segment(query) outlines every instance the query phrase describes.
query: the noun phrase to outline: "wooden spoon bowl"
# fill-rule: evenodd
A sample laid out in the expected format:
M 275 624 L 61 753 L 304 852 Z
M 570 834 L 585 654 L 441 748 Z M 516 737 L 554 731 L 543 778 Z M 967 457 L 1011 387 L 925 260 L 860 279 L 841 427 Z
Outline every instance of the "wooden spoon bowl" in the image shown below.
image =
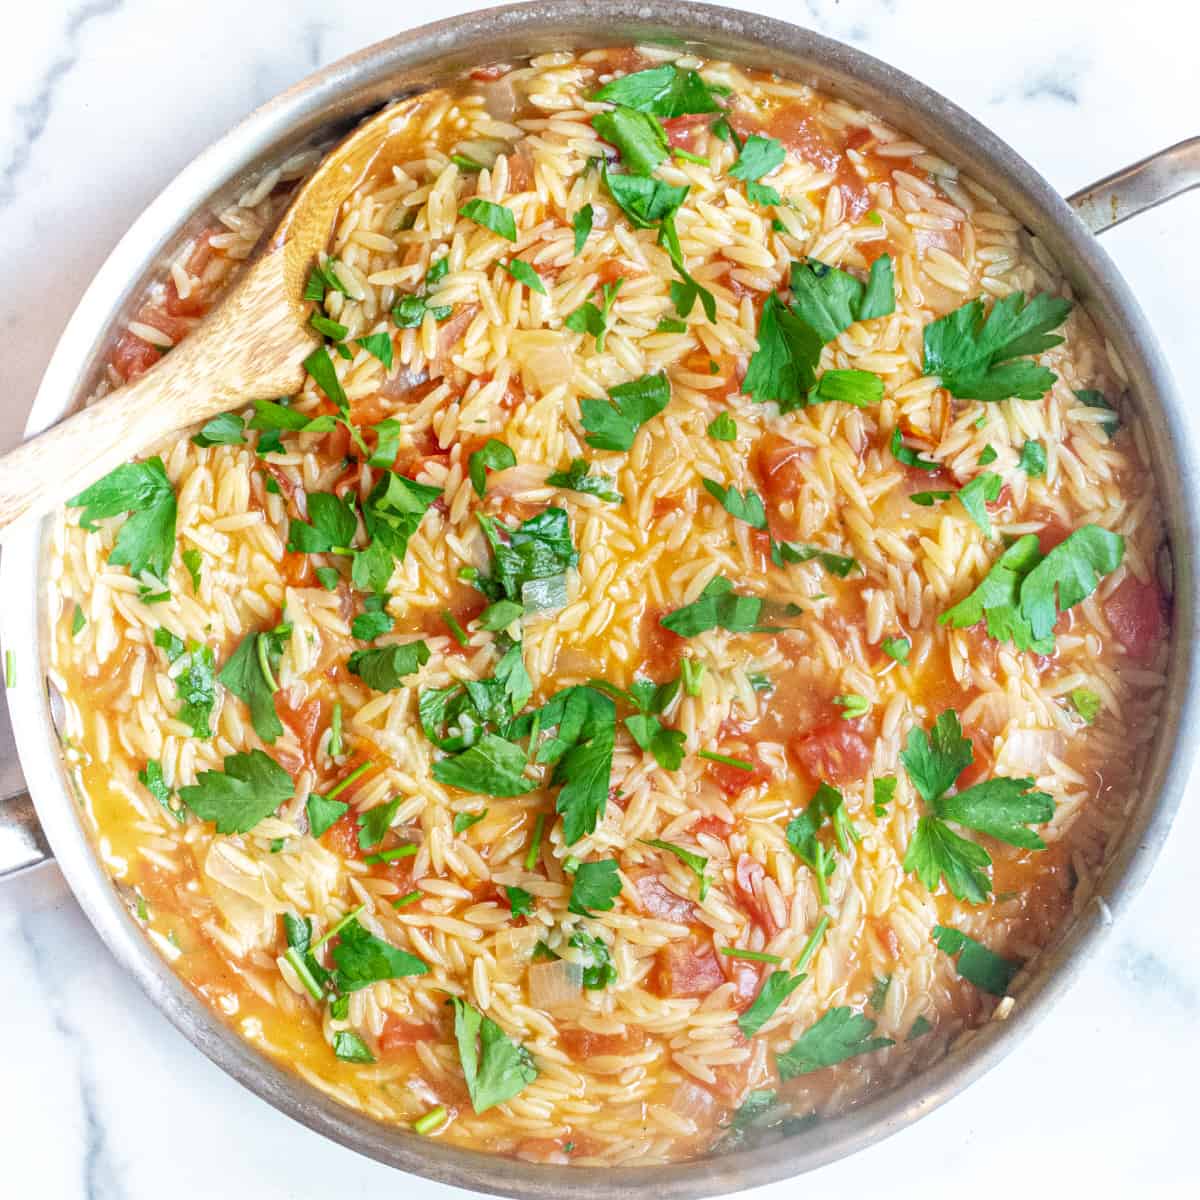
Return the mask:
M 381 153 L 419 130 L 422 117 L 445 93 L 427 92 L 402 101 L 368 119 L 335 147 L 298 191 L 270 239 L 213 311 L 180 343 L 141 376 L 0 457 L 0 541 L 17 522 L 45 515 L 122 463 L 179 430 L 260 398 L 295 394 L 304 382 L 303 361 L 322 341 L 309 322 L 312 305 L 303 299 L 304 286 L 319 253 L 326 249 L 340 207 L 366 177 Z

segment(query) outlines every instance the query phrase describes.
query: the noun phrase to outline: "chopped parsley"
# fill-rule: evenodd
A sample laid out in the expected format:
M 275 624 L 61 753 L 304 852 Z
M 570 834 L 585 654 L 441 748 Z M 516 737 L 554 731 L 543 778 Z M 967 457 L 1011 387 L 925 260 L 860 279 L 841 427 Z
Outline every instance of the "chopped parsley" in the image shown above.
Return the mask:
M 181 559 L 190 577 L 194 593 L 198 594 L 201 586 L 201 578 L 202 556 L 200 551 L 196 549 L 188 549 L 181 552 Z
M 722 412 L 707 426 L 706 431 L 709 437 L 718 441 L 731 442 L 736 440 L 738 433 L 736 422 L 728 412 Z
M 1011 398 L 1038 400 L 1049 390 L 1057 376 L 1028 357 L 1060 344 L 1064 339 L 1049 332 L 1062 324 L 1072 309 L 1072 302 L 1045 294 L 1035 295 L 1028 300 L 1019 291 L 996 301 L 985 318 L 983 300 L 976 299 L 924 327 L 924 373 L 939 378 L 942 384 L 955 398 L 995 401 Z
M 573 332 L 590 334 L 594 338 L 597 352 L 604 352 L 610 311 L 617 295 L 624 282 L 624 278 L 618 277 L 614 282 L 602 286 L 600 308 L 590 301 L 586 301 L 567 316 L 564 321 L 564 326 Z
M 618 974 L 612 962 L 608 946 L 599 936 L 590 934 L 582 929 L 577 929 L 569 939 L 568 945 L 579 951 L 581 964 L 583 968 L 582 981 L 584 988 L 591 990 L 601 990 L 617 980 Z
M 822 781 L 814 796 L 804 810 L 790 821 L 785 830 L 785 837 L 792 850 L 813 872 L 817 885 L 820 902 L 825 905 L 829 901 L 827 881 L 836 868 L 835 854 L 818 836 L 828 820 L 837 844 L 843 853 L 848 853 L 851 843 L 857 843 L 861 836 L 849 820 L 841 791 Z
M 308 522 L 293 517 L 290 522 L 287 547 L 288 551 L 308 554 L 330 552 L 345 554 L 351 553 L 350 546 L 357 532 L 358 524 L 354 501 L 351 497 L 343 498 L 331 493 L 314 492 L 307 495 Z
M 904 870 L 915 873 L 932 893 L 942 879 L 958 899 L 977 904 L 985 903 L 991 891 L 991 856 L 984 847 L 953 832 L 950 822 L 1024 849 L 1039 850 L 1045 848 L 1044 840 L 1027 826 L 1047 823 L 1053 816 L 1055 804 L 1049 794 L 1032 791 L 1034 779 L 998 777 L 979 783 L 953 795 L 946 795 L 964 769 L 975 760 L 971 740 L 963 736 L 957 714 L 948 709 L 936 719 L 931 737 L 920 727 L 912 729 L 899 758 L 930 811 L 921 817 L 904 859 Z
M 610 194 L 631 222 L 637 228 L 649 228 L 673 214 L 683 202 L 689 190 L 687 186 L 675 186 L 656 178 L 649 178 L 633 174 L 614 174 L 605 168 L 603 177 Z
M 638 429 L 666 408 L 670 399 L 670 386 L 665 375 L 647 375 L 641 378 L 616 386 L 609 390 L 609 402 L 588 398 L 580 401 L 582 423 L 587 433 L 585 440 L 590 446 L 600 450 L 627 451 L 631 449 Z
M 479 513 L 479 521 L 492 552 L 493 572 L 490 576 L 473 575 L 471 582 L 491 600 L 509 599 L 521 603 L 527 611 L 553 606 L 545 601 L 549 586 L 565 601 L 566 573 L 578 563 L 578 555 L 573 544 L 568 516 L 564 508 L 550 507 L 529 518 L 516 527 L 508 527 L 491 517 Z
M 718 627 L 732 633 L 773 632 L 783 627 L 759 623 L 767 602 L 760 598 L 734 593 L 732 583 L 721 577 L 716 577 L 706 586 L 697 600 L 660 618 L 660 625 L 683 637 L 692 637 Z M 791 616 L 800 611 L 790 604 L 783 611 L 783 615 Z
M 515 454 L 507 444 L 495 438 L 489 438 L 482 448 L 473 452 L 468 459 L 468 474 L 476 494 L 481 498 L 485 495 L 486 485 L 486 474 L 488 470 L 505 470 L 516 466 L 517 462 Z
M 1088 407 L 1103 409 L 1113 414 L 1110 418 L 1099 423 L 1110 440 L 1118 430 L 1120 423 L 1116 408 L 1108 401 L 1102 392 L 1094 389 L 1081 389 L 1074 392 L 1075 397 L 1083 404 Z
M 359 590 L 385 592 L 396 562 L 404 560 L 409 539 L 416 531 L 427 510 L 442 494 L 440 488 L 415 482 L 392 471 L 383 471 L 378 482 L 363 505 L 363 520 L 371 541 L 367 549 L 354 552 L 351 574 L 352 581 Z
M 462 834 L 481 821 L 487 816 L 489 810 L 485 808 L 477 812 L 460 812 L 455 815 L 452 827 L 455 835 Z
M 619 104 L 613 109 L 596 113 L 591 120 L 592 127 L 600 137 L 617 148 L 623 165 L 635 176 L 650 177 L 655 168 L 668 157 L 669 149 L 666 133 L 659 121 L 650 113 Z
M 454 1030 L 460 1061 L 473 1109 L 478 1114 L 511 1099 L 537 1078 L 538 1072 L 528 1051 L 508 1038 L 497 1024 L 460 998 L 452 997 L 447 1001 L 454 1009 Z
M 109 558 L 112 565 L 127 565 L 134 576 L 150 575 L 156 582 L 166 579 L 174 553 L 177 512 L 176 496 L 161 459 L 156 456 L 142 462 L 123 464 L 66 502 L 68 507 L 82 507 L 79 523 L 87 531 L 94 530 L 96 521 L 127 513 L 131 514 L 121 526 Z
M 1124 537 L 1094 525 L 1084 525 L 1043 557 L 1035 534 L 1023 535 L 1001 555 L 975 590 L 939 617 L 940 622 L 957 629 L 971 626 L 986 618 L 988 636 L 1000 641 L 1010 641 L 1019 649 L 1048 655 L 1054 648 L 1053 630 L 1059 614 L 1091 595 L 1102 577 L 1116 569 L 1123 559 Z
M 861 695 L 854 693 L 834 697 L 834 704 L 842 709 L 842 719 L 851 720 L 864 716 L 870 711 L 871 705 L 870 701 Z
M 515 917 L 531 915 L 533 910 L 534 898 L 530 893 L 519 887 L 509 885 L 504 888 L 509 903 L 511 916 Z
M 878 819 L 887 816 L 887 806 L 893 801 L 898 782 L 895 776 L 877 778 L 873 783 L 873 813 Z
M 868 407 L 882 400 L 884 393 L 884 382 L 879 376 L 871 372 L 855 369 L 832 369 L 826 371 L 819 377 L 815 386 L 808 392 L 807 405 L 831 402 L 847 403 L 859 407 Z
M 981 466 L 989 465 L 998 458 L 998 453 L 992 445 L 989 444 L 984 447 L 979 456 L 978 463 Z
M 708 858 L 671 842 L 658 839 L 639 839 L 643 844 L 669 853 L 690 870 L 697 877 L 699 888 L 699 899 L 702 903 L 706 898 L 711 882 L 706 873 Z
M 393 619 L 387 611 L 387 596 L 373 593 L 363 599 L 363 611 L 354 618 L 351 627 L 352 636 L 358 640 L 371 641 L 391 631 L 395 625 Z
M 894 427 L 890 442 L 890 450 L 894 458 L 899 462 L 904 465 L 928 472 L 938 471 L 942 465 L 938 462 L 921 458 L 916 451 L 904 444 L 901 432 L 899 427 Z M 934 498 L 949 498 L 949 493 L 929 493 Z
M 145 769 L 138 772 L 138 779 L 169 816 L 181 824 L 186 820 L 186 813 L 171 804 L 171 792 L 166 783 L 161 764 L 155 760 L 148 760 Z
M 335 367 L 326 348 L 322 346 L 310 354 L 304 361 L 303 366 L 318 387 L 337 407 L 344 416 L 349 410 L 349 403 L 336 372 Z
M 347 1030 L 334 1032 L 332 1046 L 335 1056 L 340 1060 L 358 1063 L 374 1063 L 376 1059 L 364 1041 L 357 1033 Z
M 390 370 L 393 363 L 393 347 L 392 338 L 389 333 L 382 331 L 355 339 L 356 344 L 381 363 L 386 370 Z
M 381 842 L 389 830 L 401 803 L 401 798 L 397 797 L 386 803 L 377 805 L 357 815 L 356 820 L 358 827 L 357 841 L 360 850 L 368 850 Z
M 903 664 L 907 663 L 911 649 L 911 642 L 905 637 L 891 637 L 883 640 L 881 646 L 882 652 L 897 662 Z
M 767 520 L 763 502 L 756 492 L 749 490 L 743 494 L 733 487 L 725 488 L 714 480 L 702 476 L 702 482 L 706 491 L 717 500 L 728 513 L 736 519 L 742 520 L 757 530 L 763 531 L 767 530 Z
M 503 265 L 505 271 L 515 280 L 528 288 L 532 291 L 542 295 L 547 295 L 545 285 L 540 276 L 533 266 L 521 259 L 513 258 Z
M 1072 705 L 1085 724 L 1089 725 L 1093 723 L 1102 708 L 1102 701 L 1099 695 L 1089 689 L 1077 688 L 1070 692 L 1069 697 Z
M 956 966 L 960 975 L 980 989 L 994 995 L 1001 996 L 1006 994 L 1008 986 L 1023 964 L 999 956 L 981 943 L 955 928 L 936 925 L 932 931 L 936 946 L 952 957 L 958 955 Z
M 829 915 L 822 915 L 797 959 L 793 973 L 783 970 L 773 972 L 765 981 L 753 1003 L 738 1019 L 739 1029 L 746 1038 L 754 1037 L 774 1014 L 782 1002 L 808 977 L 803 970 L 815 953 L 831 922 Z M 739 952 L 738 957 L 751 957 L 749 953 Z M 763 961 L 770 961 L 774 956 L 763 955 Z
M 766 205 L 781 203 L 781 197 L 776 190 L 759 182 L 763 177 L 782 165 L 786 157 L 783 145 L 775 139 L 752 134 L 740 147 L 738 158 L 730 169 L 730 175 L 745 182 L 747 186 L 747 194 L 751 202 Z
M 227 412 L 210 419 L 190 441 L 199 447 L 206 448 L 217 445 L 237 445 L 244 444 L 245 440 L 243 433 L 245 425 L 243 418 L 235 413 Z
M 595 911 L 609 911 L 614 907 L 614 903 L 621 890 L 617 860 L 609 859 L 580 863 L 574 874 L 568 906 L 569 911 L 585 917 L 593 916 Z
M 471 198 L 459 210 L 459 214 L 504 239 L 514 243 L 517 239 L 517 230 L 513 213 L 505 206 L 479 198 Z
M 347 662 L 347 668 L 353 674 L 358 676 L 372 689 L 383 692 L 396 690 L 402 686 L 402 680 L 415 672 L 428 661 L 430 653 L 426 642 L 420 641 L 352 652 Z
M 582 251 L 593 228 L 594 212 L 592 204 L 588 203 L 581 207 L 574 215 L 572 219 L 572 226 L 574 239 L 573 248 L 574 255 L 578 256 Z
M 802 1035 L 790 1049 L 776 1055 L 776 1063 L 781 1079 L 786 1080 L 837 1064 L 850 1058 L 894 1045 L 893 1039 L 872 1036 L 876 1023 L 861 1013 L 855 1013 L 850 1007 L 836 1007 L 831 1009 Z
M 360 990 L 380 981 L 404 977 L 426 975 L 429 969 L 421 959 L 396 947 L 368 932 L 354 916 L 338 929 L 338 943 L 333 947 L 332 955 L 336 968 L 334 975 L 338 991 L 345 992 Z
M 667 119 L 690 114 L 718 113 L 722 109 L 716 98 L 719 90 L 707 84 L 695 70 L 683 70 L 670 63 L 621 76 L 610 82 L 593 94 L 590 100 L 616 104 Z
M 293 795 L 294 787 L 291 775 L 262 750 L 254 749 L 249 752 L 225 757 L 222 771 L 204 771 L 198 774 L 196 784 L 178 789 L 180 799 L 200 820 L 213 821 L 219 834 L 247 833 Z
M 1040 441 L 1028 440 L 1023 445 L 1018 465 L 1029 477 L 1040 477 L 1045 475 L 1047 470 L 1047 457 L 1045 447 Z
M 243 639 L 222 669 L 218 678 L 225 687 L 248 706 L 255 731 L 264 742 L 272 745 L 284 730 L 274 705 L 274 695 L 279 686 L 274 674 L 278 667 L 286 644 L 291 635 L 291 625 L 282 624 L 271 630 L 249 634 Z
M 613 503 L 621 503 L 623 499 L 622 495 L 614 490 L 613 481 L 606 476 L 598 475 L 590 475 L 587 461 L 581 457 L 572 460 L 567 471 L 553 473 L 547 476 L 546 481 L 547 485 L 591 495 Z

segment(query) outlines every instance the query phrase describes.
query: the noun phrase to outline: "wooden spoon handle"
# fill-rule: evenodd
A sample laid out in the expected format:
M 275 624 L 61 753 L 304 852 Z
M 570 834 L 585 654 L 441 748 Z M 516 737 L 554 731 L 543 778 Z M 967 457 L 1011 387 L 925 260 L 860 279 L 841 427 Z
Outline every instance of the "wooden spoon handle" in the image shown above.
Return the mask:
M 0 539 L 19 520 L 45 515 L 125 461 L 149 449 L 175 431 L 255 399 L 294 394 L 304 380 L 303 361 L 319 339 L 296 316 L 284 279 L 287 246 L 273 249 L 249 267 L 226 300 L 185 339 L 141 377 L 106 396 L 0 458 Z

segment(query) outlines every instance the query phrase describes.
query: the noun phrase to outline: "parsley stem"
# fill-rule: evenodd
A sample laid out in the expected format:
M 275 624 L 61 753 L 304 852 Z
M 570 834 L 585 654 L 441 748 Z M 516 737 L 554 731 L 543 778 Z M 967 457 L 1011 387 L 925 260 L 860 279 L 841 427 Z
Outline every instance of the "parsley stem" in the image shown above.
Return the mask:
M 418 847 L 415 843 L 411 843 L 375 853 L 364 857 L 363 862 L 370 865 L 390 862 L 416 855 Z
M 699 757 L 751 773 L 755 768 L 753 763 L 707 750 L 702 750 L 697 752 Z
M 393 908 L 402 908 L 422 898 L 423 894 L 418 888 L 396 899 L 391 902 Z
M 270 640 L 267 635 L 259 634 L 256 639 L 256 655 L 264 679 L 270 692 L 274 694 L 279 690 L 279 686 L 272 672 L 269 661 Z
M 15 688 L 15 658 L 12 649 L 5 651 L 5 685 L 7 689 Z
M 825 934 L 831 922 L 830 917 L 826 914 L 821 917 L 810 936 L 807 940 L 794 966 L 794 973 L 801 972 L 811 959 Z
M 327 800 L 332 800 L 374 765 L 369 761 L 365 761 L 356 768 L 347 776 L 326 793 L 324 797 Z
M 741 949 L 733 947 L 722 947 L 719 952 L 730 958 L 778 965 L 782 964 L 783 959 L 779 956 L 768 953 Z
M 424 1135 L 432 1132 L 447 1120 L 447 1111 L 444 1106 L 439 1105 L 423 1115 L 414 1122 L 412 1128 L 418 1134 Z
M 708 167 L 711 166 L 710 160 L 704 157 L 692 153 L 678 147 L 673 147 L 672 152 L 673 156 L 685 161 Z
M 321 1002 L 323 998 L 322 990 L 299 951 L 294 947 L 289 947 L 284 956 L 292 967 L 305 989 L 317 1002 Z
M 314 953 L 323 945 L 354 919 L 365 908 L 365 904 L 361 904 L 345 914 L 316 941 L 311 944 L 310 952 Z
M 332 711 L 328 747 L 328 753 L 330 757 L 337 757 L 343 752 L 342 727 L 342 706 L 339 701 L 334 706 Z
M 468 636 L 463 628 L 449 608 L 442 610 L 441 615 L 452 635 L 459 644 L 464 647 L 468 645 Z
M 524 861 L 524 867 L 526 871 L 532 871 L 538 860 L 545 827 L 545 813 L 539 813 L 536 818 L 532 840 Z
M 820 903 L 826 906 L 829 902 L 829 895 L 827 886 L 825 869 L 826 863 L 826 851 L 822 843 L 817 841 L 813 868 L 817 883 Z

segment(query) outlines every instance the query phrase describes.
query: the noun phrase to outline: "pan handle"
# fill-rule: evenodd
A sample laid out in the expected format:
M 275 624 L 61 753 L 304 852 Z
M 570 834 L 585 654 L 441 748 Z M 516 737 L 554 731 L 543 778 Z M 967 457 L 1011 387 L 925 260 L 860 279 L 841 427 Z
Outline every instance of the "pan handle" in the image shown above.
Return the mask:
M 1100 180 L 1068 197 L 1067 201 L 1092 233 L 1100 234 L 1126 220 L 1200 185 L 1200 137 L 1194 137 L 1178 143 Z
M 0 800 L 0 879 L 50 860 L 53 856 L 37 818 L 31 798 L 27 792 L 23 791 Z

